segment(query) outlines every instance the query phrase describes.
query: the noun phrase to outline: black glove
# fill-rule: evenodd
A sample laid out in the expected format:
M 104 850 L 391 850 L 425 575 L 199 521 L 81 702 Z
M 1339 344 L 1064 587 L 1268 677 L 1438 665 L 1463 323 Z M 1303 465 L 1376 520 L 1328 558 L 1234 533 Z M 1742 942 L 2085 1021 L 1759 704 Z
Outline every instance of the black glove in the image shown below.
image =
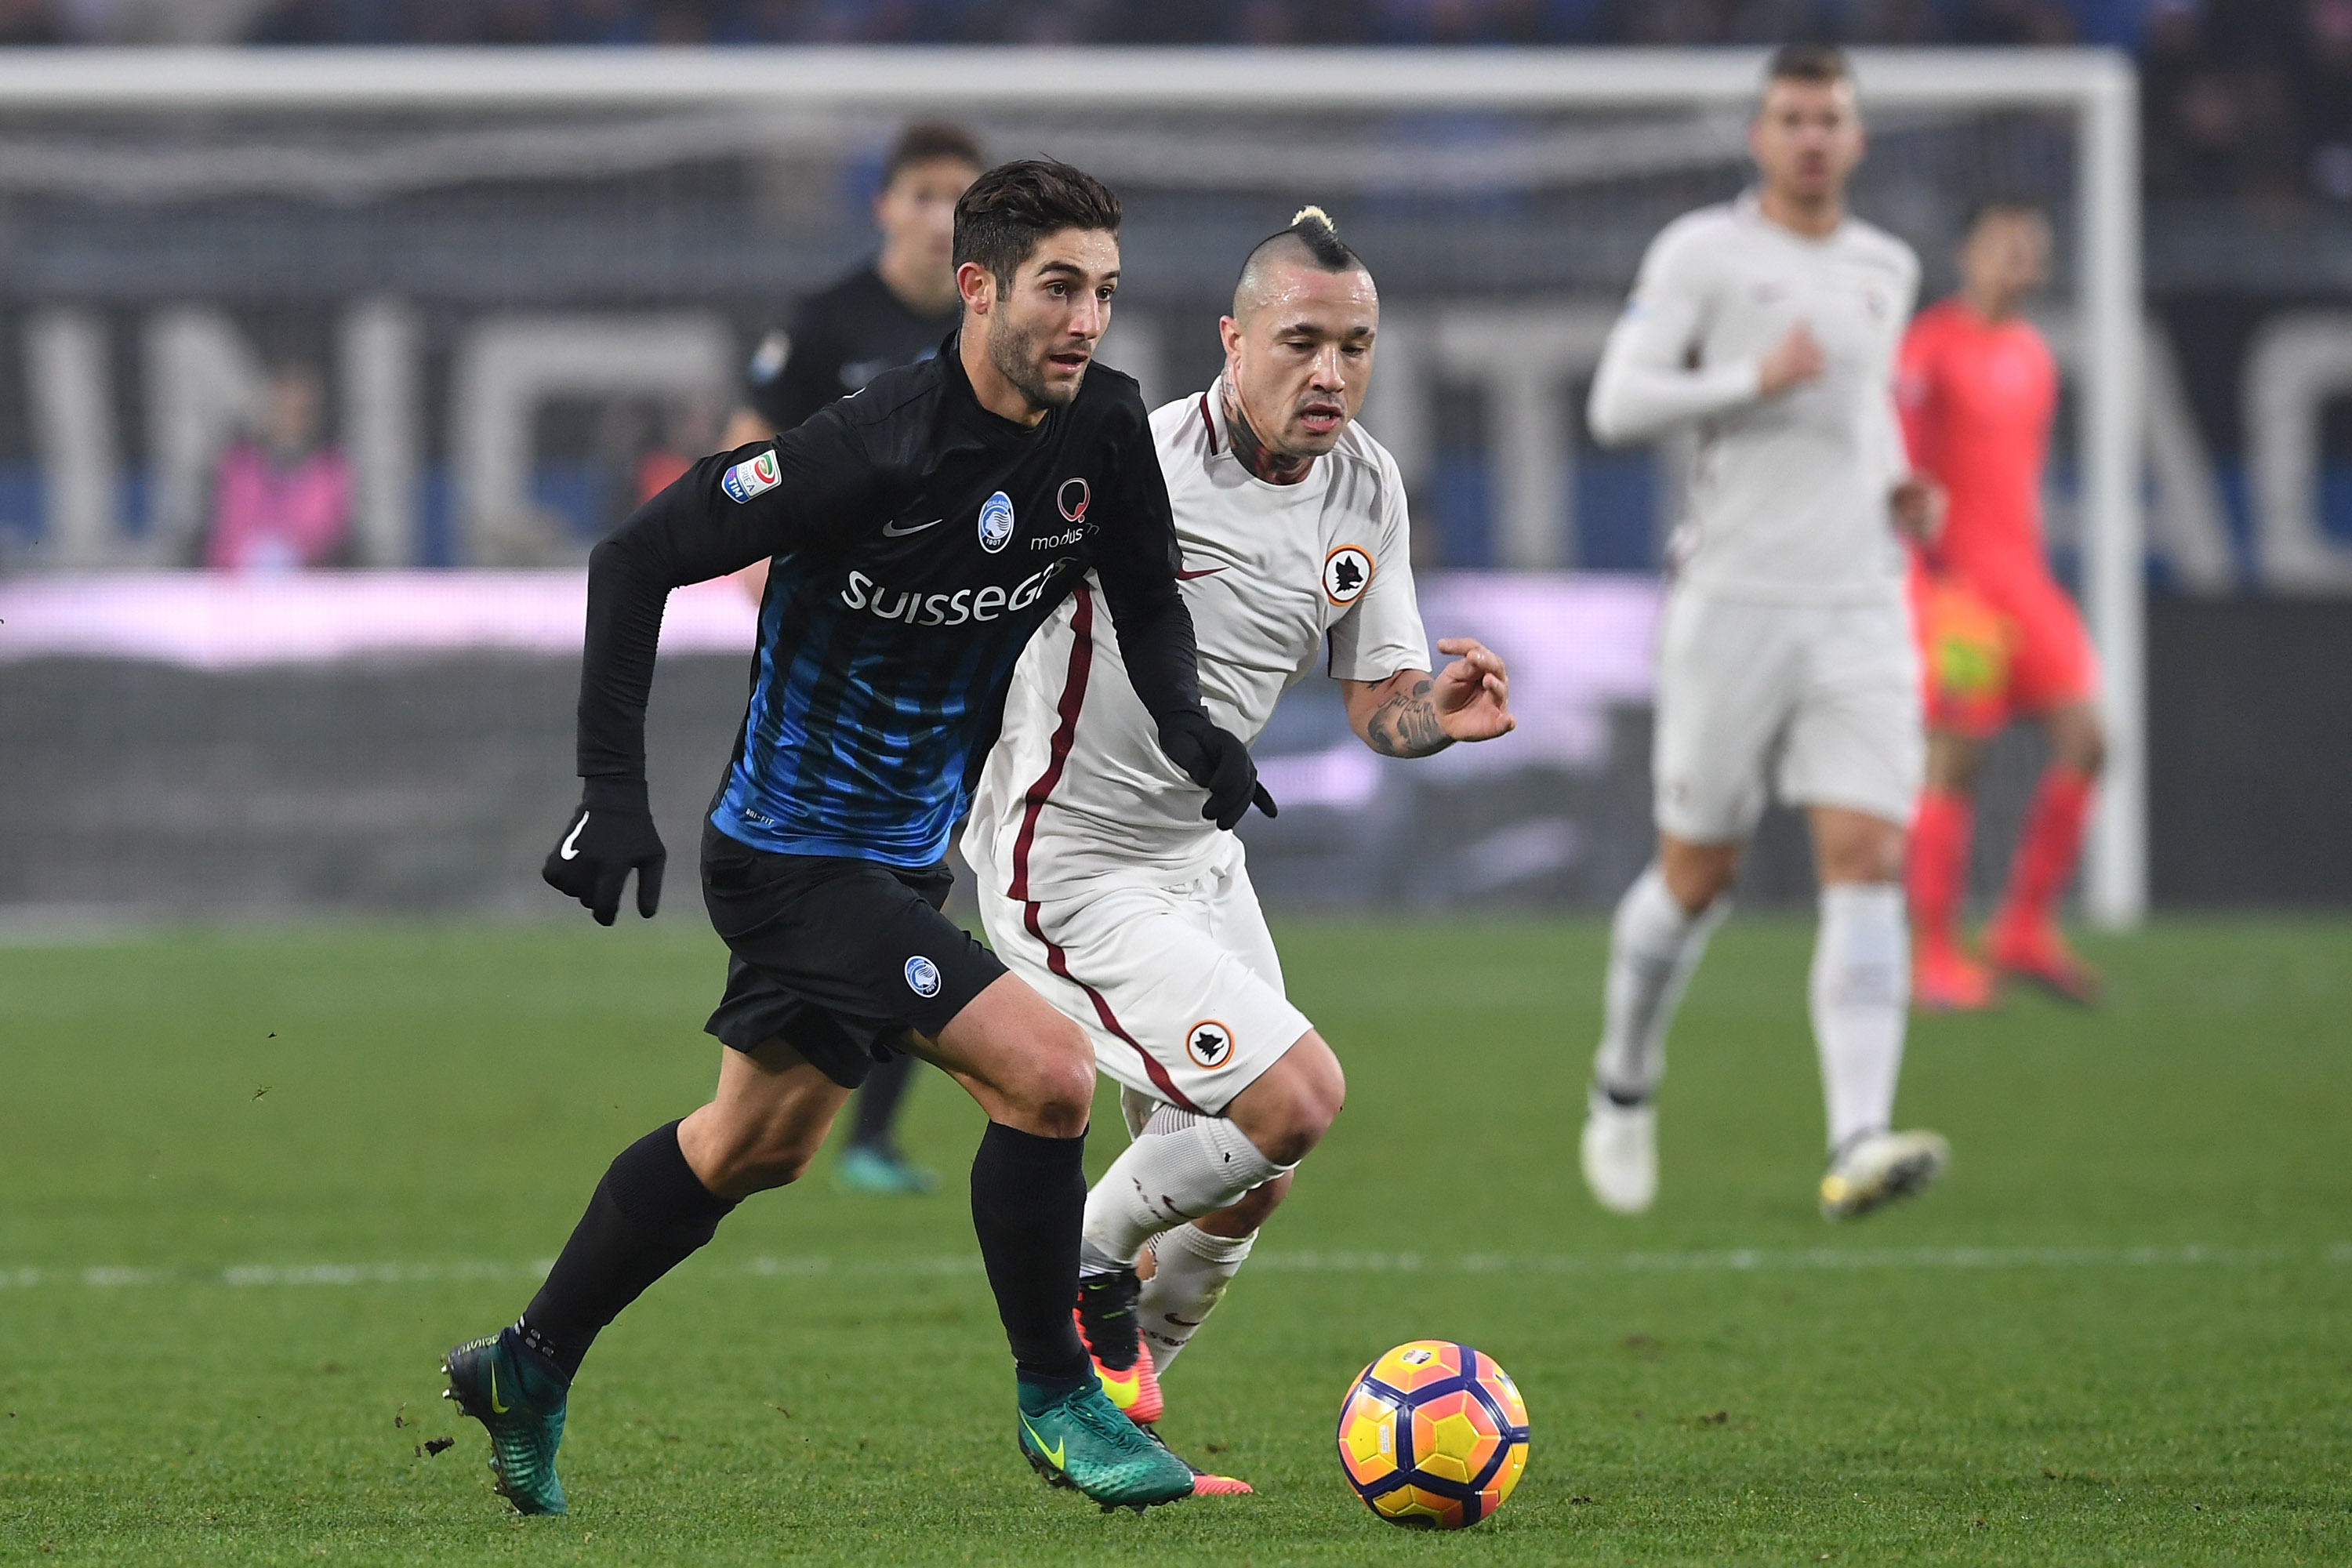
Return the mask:
M 545 861 L 542 876 L 551 886 L 590 909 L 601 925 L 614 924 L 626 880 L 633 868 L 638 873 L 636 906 L 642 917 L 652 918 L 658 906 L 667 855 L 649 813 L 646 784 L 641 781 L 592 777 L 584 782 L 583 802 L 572 816 L 562 837 Z
M 1275 801 L 1257 779 L 1255 764 L 1244 743 L 1232 733 L 1213 724 L 1203 711 L 1190 709 L 1178 710 L 1160 721 L 1159 739 L 1164 752 L 1195 783 L 1210 792 L 1202 815 L 1225 831 L 1235 827 L 1254 802 L 1269 819 L 1278 815 Z

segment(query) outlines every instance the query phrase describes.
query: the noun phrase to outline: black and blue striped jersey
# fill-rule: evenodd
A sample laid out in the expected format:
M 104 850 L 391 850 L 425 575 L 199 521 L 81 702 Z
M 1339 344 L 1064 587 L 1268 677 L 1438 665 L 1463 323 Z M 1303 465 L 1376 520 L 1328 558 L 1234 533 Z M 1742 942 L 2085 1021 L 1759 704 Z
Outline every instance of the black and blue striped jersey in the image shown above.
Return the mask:
M 990 413 L 974 397 L 951 336 L 936 358 L 889 372 L 772 441 L 708 458 L 635 514 L 592 554 L 587 643 L 579 713 L 579 770 L 584 778 L 642 779 L 644 712 L 664 602 L 670 589 L 771 558 L 744 725 L 710 820 L 722 833 L 759 849 L 923 867 L 940 859 L 997 732 L 1011 673 L 1028 638 L 1090 569 L 1118 626 L 1131 682 L 1155 716 L 1199 705 L 1192 623 L 1175 582 L 1181 561 L 1146 410 L 1134 380 L 1098 363 L 1088 371 L 1075 399 L 1030 428 Z

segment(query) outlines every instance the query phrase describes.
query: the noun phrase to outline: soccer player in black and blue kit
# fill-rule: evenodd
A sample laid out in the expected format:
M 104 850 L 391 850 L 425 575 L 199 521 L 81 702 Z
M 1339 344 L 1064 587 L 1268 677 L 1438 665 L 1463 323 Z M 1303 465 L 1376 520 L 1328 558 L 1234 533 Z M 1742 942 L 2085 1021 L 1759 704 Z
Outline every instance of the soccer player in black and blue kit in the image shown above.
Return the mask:
M 1262 793 L 1244 745 L 1211 723 L 1201 703 L 1170 507 L 1137 384 L 1090 362 L 1119 278 L 1117 197 L 1066 164 L 1031 159 L 984 174 L 957 203 L 954 243 L 963 322 L 935 359 L 888 373 L 775 440 L 707 458 L 634 515 L 593 553 L 578 732 L 583 797 L 547 864 L 546 879 L 612 923 L 633 870 L 641 915 L 655 913 L 666 856 L 647 810 L 642 726 L 665 600 L 671 589 L 771 558 L 745 725 L 702 839 L 704 902 L 732 952 L 723 998 L 706 1027 L 726 1046 L 713 1100 L 622 1152 L 520 1321 L 448 1353 L 450 1396 L 488 1429 L 499 1489 L 524 1513 L 564 1511 L 554 1465 L 571 1381 L 596 1334 L 645 1289 L 706 1242 L 738 1201 L 799 1176 L 852 1090 L 882 1054 L 909 1049 L 955 1076 L 990 1117 L 971 1178 L 974 1228 L 1016 1365 L 1019 1447 L 1040 1473 L 1105 1505 L 1142 1507 L 1189 1494 L 1190 1470 L 1127 1421 L 1101 1392 L 1072 1320 L 1086 1187 L 1081 1161 L 1095 1069 L 1086 1037 L 940 910 L 951 880 L 941 858 L 998 726 L 1010 673 L 1031 634 L 1089 569 L 1101 583 L 1137 692 L 1156 720 L 1170 763 L 1205 792 L 1203 814 L 1229 828 Z

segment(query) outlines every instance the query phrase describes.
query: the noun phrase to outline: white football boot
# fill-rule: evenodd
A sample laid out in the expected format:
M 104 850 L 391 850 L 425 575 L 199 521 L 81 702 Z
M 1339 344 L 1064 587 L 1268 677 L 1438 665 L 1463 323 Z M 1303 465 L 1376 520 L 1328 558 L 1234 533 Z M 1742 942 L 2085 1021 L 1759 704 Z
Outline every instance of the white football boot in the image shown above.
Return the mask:
M 1596 1086 L 1589 1093 L 1588 1116 L 1580 1140 L 1581 1171 L 1595 1201 L 1607 1211 L 1628 1215 L 1646 1213 L 1654 1201 L 1658 1184 L 1655 1107 L 1648 1102 L 1630 1107 L 1620 1105 Z
M 1950 1161 L 1949 1142 L 1941 1135 L 1928 1131 L 1880 1131 L 1861 1135 L 1835 1158 L 1820 1183 L 1820 1209 L 1825 1220 L 1855 1218 L 1888 1203 L 1923 1192 L 1944 1173 Z

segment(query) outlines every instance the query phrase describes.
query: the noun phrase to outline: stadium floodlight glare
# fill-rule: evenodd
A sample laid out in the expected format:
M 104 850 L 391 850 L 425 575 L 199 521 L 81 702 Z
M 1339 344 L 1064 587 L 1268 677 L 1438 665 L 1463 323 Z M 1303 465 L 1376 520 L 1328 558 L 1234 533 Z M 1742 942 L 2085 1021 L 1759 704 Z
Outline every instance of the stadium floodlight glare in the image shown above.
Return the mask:
M 535 110 L 753 110 L 812 125 L 849 111 L 1243 114 L 1260 110 L 1524 112 L 1675 111 L 1737 114 L 1759 90 L 1762 50 L 983 49 L 919 48 L 30 50 L 0 52 L 0 105 L 18 120 L 49 111 L 100 111 L 110 117 L 192 110 L 376 115 L 411 110 L 505 114 Z M 2131 925 L 2146 909 L 2147 866 L 2144 701 L 2140 222 L 2136 72 L 2126 55 L 2101 49 L 1864 50 L 1852 52 L 1864 105 L 1873 114 L 2021 111 L 2072 118 L 2077 425 L 2084 605 L 2103 665 L 2103 700 L 2113 746 L 2087 857 L 2087 909 L 2101 925 Z M 0 184 L 45 184 L 37 149 L 0 150 Z M 273 165 L 295 186 L 304 178 L 298 149 Z M 191 162 L 187 179 L 215 178 L 218 170 Z M 140 179 L 181 177 L 147 166 Z

